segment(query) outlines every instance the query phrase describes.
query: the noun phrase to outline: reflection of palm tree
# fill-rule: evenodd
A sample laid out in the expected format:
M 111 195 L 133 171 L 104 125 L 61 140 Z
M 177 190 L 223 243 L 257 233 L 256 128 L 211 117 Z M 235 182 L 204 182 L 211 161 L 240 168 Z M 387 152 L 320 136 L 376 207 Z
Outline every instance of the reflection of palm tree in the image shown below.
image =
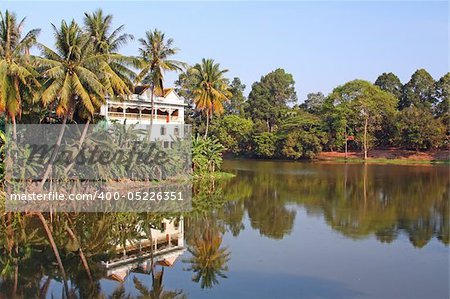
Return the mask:
M 148 299 L 172 299 L 176 298 L 180 299 L 182 298 L 186 298 L 186 295 L 181 291 L 165 291 L 163 283 L 164 272 L 164 268 L 160 272 L 155 273 L 154 275 L 152 271 L 152 289 L 150 290 L 135 276 L 133 280 L 135 288 L 141 293 L 137 298 Z
M 115 289 L 115 291 L 107 298 L 112 299 L 131 299 L 131 296 L 126 294 L 125 289 L 126 288 L 122 285 L 119 286 L 119 287 Z
M 218 233 L 214 234 L 209 228 L 204 232 L 202 237 L 195 240 L 193 246 L 188 250 L 193 256 L 186 261 L 192 265 L 187 271 L 193 271 L 195 274 L 192 280 L 196 282 L 201 282 L 201 288 L 211 288 L 214 284 L 218 284 L 218 277 L 226 278 L 227 276 L 223 273 L 229 269 L 226 264 L 229 260 L 230 251 L 226 248 L 221 248 L 222 236 Z

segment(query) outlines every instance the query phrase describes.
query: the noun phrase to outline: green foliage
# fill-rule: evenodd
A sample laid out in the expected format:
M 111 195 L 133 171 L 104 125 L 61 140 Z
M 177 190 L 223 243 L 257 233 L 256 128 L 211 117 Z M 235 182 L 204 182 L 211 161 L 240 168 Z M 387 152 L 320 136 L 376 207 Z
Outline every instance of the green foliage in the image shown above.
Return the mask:
M 419 69 L 412 75 L 410 80 L 404 87 L 402 96 L 398 106 L 400 110 L 413 106 L 424 109 L 430 110 L 434 104 L 436 100 L 435 95 L 435 82 L 432 76 L 424 69 Z
M 274 133 L 264 132 L 259 134 L 254 135 L 253 140 L 254 148 L 253 152 L 255 156 L 262 158 L 270 158 L 274 157 L 275 154 L 277 149 L 277 143 L 278 139 L 276 135 Z
M 441 77 L 439 81 L 437 81 L 435 86 L 436 92 L 436 98 L 438 102 L 435 110 L 435 114 L 439 117 L 447 115 L 446 116 L 448 117 L 450 105 L 450 72 Z
M 23 36 L 23 28 L 25 19 L 18 22 L 15 14 L 7 10 L 4 14 L 0 12 L 0 113 L 5 112 L 12 120 L 14 125 L 16 120 L 16 116 L 20 115 L 23 103 L 26 101 L 31 101 L 37 97 L 37 89 L 41 86 L 37 79 L 38 74 L 30 60 L 29 50 L 37 41 L 37 37 L 41 29 L 34 29 L 30 31 Z
M 423 149 L 423 150 L 440 147 L 445 139 L 445 128 L 441 122 L 433 117 L 433 115 L 428 111 L 414 107 L 410 107 L 401 111 L 399 115 L 397 124 L 399 133 L 399 142 L 403 147 L 416 150 Z
M 221 143 L 217 139 L 209 138 L 204 139 L 199 136 L 193 139 L 192 150 L 192 161 L 194 169 L 194 172 L 198 174 L 215 172 L 215 171 L 220 169 L 222 162 L 222 153 L 225 149 Z
M 284 69 L 277 69 L 262 77 L 259 82 L 255 82 L 252 87 L 246 106 L 246 112 L 254 121 L 259 120 L 264 121 L 266 124 L 268 132 L 272 132 L 275 126 L 279 124 L 279 120 L 278 116 L 283 109 L 287 108 L 287 104 L 296 102 L 297 98 L 294 85 L 295 83 L 292 74 L 286 73 Z
M 187 90 L 187 94 L 191 96 L 197 110 L 206 116 L 205 138 L 208 134 L 209 122 L 213 115 L 213 114 L 220 115 L 224 112 L 223 104 L 228 101 L 232 94 L 229 90 L 228 81 L 224 74 L 229 70 L 220 68 L 220 64 L 215 62 L 213 59 L 207 59 L 203 58 L 201 63 L 198 63 L 191 68 L 187 70 L 186 74 L 181 78 L 180 83 L 184 84 L 183 89 Z
M 164 87 L 163 85 L 164 77 L 166 71 L 180 71 L 186 66 L 182 62 L 171 59 L 171 56 L 176 55 L 179 50 L 173 46 L 174 41 L 170 38 L 166 38 L 165 34 L 156 28 L 154 31 L 146 31 L 145 38 L 140 38 L 139 41 L 141 48 L 139 49 L 141 61 L 141 70 L 136 78 L 136 82 L 140 83 L 149 84 L 151 85 L 152 91 L 162 91 Z
M 322 122 L 318 117 L 308 113 L 299 111 L 297 113 L 287 118 L 281 126 L 280 131 L 281 153 L 283 157 L 293 159 L 298 159 L 302 158 L 311 159 L 315 158 L 322 150 L 322 146 L 326 143 L 327 139 L 326 133 L 324 132 Z
M 319 114 L 322 110 L 325 101 L 325 97 L 322 92 L 319 92 L 315 93 L 308 93 L 307 98 L 304 103 L 300 105 L 301 108 L 313 114 Z
M 397 99 L 390 93 L 382 90 L 369 82 L 361 80 L 354 80 L 334 89 L 332 93 L 328 98 L 331 111 L 330 116 L 332 125 L 340 125 L 335 129 L 335 134 L 342 134 L 346 129 L 348 135 L 355 135 L 357 140 L 362 144 L 362 146 L 368 148 L 376 132 L 382 130 L 384 122 L 388 119 L 393 117 L 396 113 Z M 336 135 L 335 138 L 340 138 Z
M 246 87 L 245 85 L 241 83 L 240 79 L 238 77 L 234 77 L 232 81 L 229 86 L 229 89 L 231 93 L 229 100 L 224 103 L 224 109 L 226 114 L 235 114 L 240 116 L 244 116 L 244 103 L 246 100 L 246 98 L 243 93 Z
M 229 152 L 236 154 L 244 153 L 248 151 L 249 143 L 253 129 L 253 122 L 249 119 L 244 118 L 237 115 L 226 115 L 226 116 L 219 118 L 214 119 L 211 129 L 212 133 L 226 149 Z
M 403 86 L 400 80 L 395 74 L 391 73 L 384 73 L 378 77 L 375 82 L 374 85 L 378 86 L 383 90 L 391 93 L 398 99 L 400 99 L 402 94 Z

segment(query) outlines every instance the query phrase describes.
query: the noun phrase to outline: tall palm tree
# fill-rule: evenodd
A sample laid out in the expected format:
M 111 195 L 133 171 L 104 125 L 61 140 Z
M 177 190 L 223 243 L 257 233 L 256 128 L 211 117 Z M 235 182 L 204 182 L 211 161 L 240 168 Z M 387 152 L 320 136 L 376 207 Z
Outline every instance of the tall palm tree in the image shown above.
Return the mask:
M 127 57 L 118 53 L 118 50 L 129 41 L 134 39 L 133 35 L 122 33 L 124 29 L 124 24 L 115 29 L 112 29 L 112 15 L 104 15 L 102 10 L 100 9 L 90 14 L 86 12 L 84 18 L 85 30 L 90 36 L 94 43 L 94 51 L 99 54 L 108 54 L 105 69 L 108 75 L 104 78 L 110 80 L 104 85 L 110 87 L 108 91 L 113 95 L 125 95 L 131 93 L 133 86 L 133 81 L 137 75 L 128 66 L 139 67 L 138 60 L 133 57 Z
M 122 96 L 130 94 L 133 88 L 133 80 L 136 75 L 133 71 L 128 68 L 129 65 L 138 66 L 138 61 L 132 57 L 127 57 L 117 53 L 120 47 L 133 38 L 133 36 L 128 34 L 121 34 L 125 25 L 121 25 L 110 33 L 111 29 L 112 15 L 103 16 L 103 10 L 100 9 L 90 14 L 86 12 L 84 17 L 85 31 L 93 43 L 93 54 L 102 58 L 100 71 L 96 72 L 99 80 L 105 88 L 105 95 L 112 96 Z M 82 118 L 87 119 L 81 134 L 78 146 L 78 152 L 80 151 L 84 142 L 90 122 L 90 115 L 85 115 L 84 108 L 80 112 Z M 65 175 L 71 170 L 75 162 L 71 162 L 65 169 Z
M 122 33 L 124 29 L 124 25 L 119 26 L 111 32 L 112 22 L 113 16 L 109 14 L 107 15 L 103 15 L 103 11 L 99 9 L 94 12 L 90 13 L 85 13 L 84 22 L 85 26 L 85 30 L 89 33 L 95 44 L 95 51 L 99 53 L 109 54 L 110 53 L 117 53 L 121 46 L 125 45 L 128 41 L 133 39 L 133 35 L 124 33 Z
M 36 29 L 30 30 L 22 39 L 22 34 L 25 18 L 18 23 L 15 15 L 7 10 L 4 14 L 0 12 L 0 113 L 6 113 L 6 116 L 10 118 L 13 126 L 13 138 L 16 139 L 16 118 L 21 115 L 23 101 L 33 99 L 39 86 L 39 83 L 36 78 L 37 74 L 30 62 L 29 51 L 30 47 L 36 43 L 40 29 Z
M 211 118 L 214 113 L 219 114 L 223 113 L 223 102 L 227 101 L 232 95 L 229 89 L 228 81 L 223 75 L 228 71 L 227 69 L 221 70 L 219 63 L 215 63 L 213 59 L 202 59 L 201 64 L 196 64 L 189 72 L 192 78 L 194 101 L 197 109 L 205 113 L 207 124 L 206 122 L 205 138 L 207 137 L 210 117 Z
M 157 29 L 153 31 L 147 31 L 145 38 L 138 39 L 141 45 L 139 49 L 141 60 L 141 67 L 142 69 L 138 75 L 137 74 L 136 82 L 141 82 L 145 84 L 150 84 L 151 92 L 151 100 L 152 110 L 150 128 L 153 124 L 154 110 L 154 93 L 157 92 L 162 93 L 163 89 L 164 75 L 166 71 L 181 71 L 186 65 L 180 61 L 168 59 L 172 56 L 176 54 L 179 50 L 173 46 L 173 38 L 166 39 L 165 34 Z
M 63 20 L 59 29 L 52 24 L 56 41 L 55 42 L 55 51 L 41 44 L 43 58 L 36 58 L 41 69 L 44 82 L 44 89 L 41 96 L 41 100 L 44 105 L 53 105 L 58 116 L 62 117 L 62 126 L 52 155 L 44 173 L 40 186 L 42 188 L 51 170 L 62 140 L 68 118 L 72 117 L 75 111 L 87 119 L 92 119 L 94 114 L 101 106 L 104 102 L 106 93 L 105 88 L 100 79 L 98 74 L 104 70 L 105 60 L 105 56 L 98 54 L 94 51 L 94 44 L 92 43 L 89 35 L 84 33 L 73 19 L 70 24 Z

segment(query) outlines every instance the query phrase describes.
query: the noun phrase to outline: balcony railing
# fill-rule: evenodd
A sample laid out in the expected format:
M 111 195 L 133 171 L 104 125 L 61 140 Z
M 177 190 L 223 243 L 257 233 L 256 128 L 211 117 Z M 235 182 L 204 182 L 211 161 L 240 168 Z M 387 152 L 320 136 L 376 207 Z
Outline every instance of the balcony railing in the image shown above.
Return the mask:
M 144 120 L 150 120 L 151 118 L 151 114 L 143 114 L 139 115 L 138 113 L 131 113 L 115 112 L 108 112 L 108 117 L 111 118 L 125 118 L 135 120 L 143 119 Z M 167 121 L 168 118 L 167 115 L 154 115 L 153 120 Z M 177 121 L 179 120 L 179 116 L 171 116 L 168 121 Z

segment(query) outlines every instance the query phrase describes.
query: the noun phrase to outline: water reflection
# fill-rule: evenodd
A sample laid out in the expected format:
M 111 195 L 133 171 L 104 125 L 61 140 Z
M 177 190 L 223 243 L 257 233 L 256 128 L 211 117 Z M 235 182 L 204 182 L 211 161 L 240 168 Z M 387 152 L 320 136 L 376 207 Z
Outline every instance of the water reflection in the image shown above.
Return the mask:
M 449 172 L 447 166 L 410 166 L 347 164 L 311 164 L 237 161 L 228 161 L 226 167 L 238 175 L 226 185 L 227 195 L 236 199 L 232 204 L 236 212 L 236 205 L 246 208 L 253 228 L 258 229 L 261 234 L 270 238 L 279 239 L 292 231 L 296 211 L 289 210 L 289 205 L 297 205 L 305 208 L 309 214 L 323 216 L 326 222 L 335 230 L 350 238 L 357 239 L 374 235 L 382 242 L 393 242 L 401 232 L 407 234 L 412 244 L 420 248 L 426 245 L 434 236 L 444 244 L 449 245 Z M 243 212 L 234 215 L 243 216 Z M 243 221 L 237 217 L 236 222 Z
M 89 213 L 45 215 L 58 250 L 67 276 L 62 275 L 55 261 L 54 254 L 39 220 L 34 215 L 2 213 L 0 236 L 0 298 L 184 298 L 190 289 L 166 288 L 165 274 L 175 272 L 192 280 L 190 288 L 205 289 L 217 288 L 229 277 L 243 277 L 249 290 L 253 287 L 257 288 L 267 273 L 246 274 L 233 272 L 231 265 L 234 242 L 240 242 L 238 237 L 246 231 L 257 231 L 262 239 L 270 239 L 276 242 L 279 249 L 283 251 L 284 240 L 298 228 L 299 209 L 304 209 L 310 217 L 321 217 L 328 227 L 346 238 L 356 240 L 373 237 L 381 243 L 390 243 L 402 236 L 406 236 L 412 246 L 423 249 L 434 237 L 447 247 L 449 243 L 449 172 L 447 166 L 390 166 L 347 164 L 313 164 L 242 161 L 226 161 L 225 167 L 236 174 L 234 178 L 221 182 L 208 181 L 198 182 L 194 187 L 193 211 L 183 214 L 118 213 L 114 214 Z M 315 289 L 309 284 L 303 286 L 305 294 L 331 296 L 323 290 L 333 286 L 342 293 L 344 297 L 358 294 L 335 282 L 313 277 L 303 278 L 314 283 Z M 283 281 L 298 286 L 300 276 L 287 275 Z M 224 241 L 227 234 L 233 236 L 233 242 Z M 75 238 L 68 233 L 68 228 L 72 231 Z

